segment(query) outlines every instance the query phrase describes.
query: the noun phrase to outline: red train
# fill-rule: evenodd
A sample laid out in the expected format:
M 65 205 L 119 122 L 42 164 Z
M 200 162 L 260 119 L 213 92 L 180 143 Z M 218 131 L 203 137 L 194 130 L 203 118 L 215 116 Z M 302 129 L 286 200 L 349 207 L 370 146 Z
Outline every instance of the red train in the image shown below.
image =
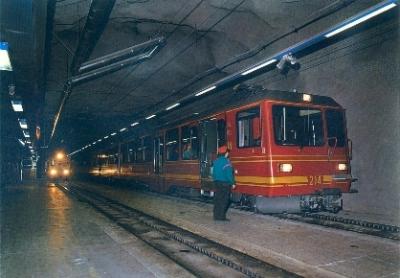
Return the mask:
M 173 190 L 186 191 L 197 194 L 213 194 L 211 178 L 212 162 L 215 158 L 217 147 L 226 144 L 231 151 L 231 160 L 235 170 L 236 186 L 232 197 L 235 201 L 247 203 L 264 212 L 301 211 L 318 210 L 339 211 L 342 207 L 341 193 L 349 193 L 352 180 L 350 169 L 351 145 L 346 135 L 345 110 L 330 97 L 288 92 L 268 91 L 256 100 L 252 99 L 246 103 L 236 104 L 226 110 L 202 116 L 200 118 L 161 128 L 152 134 L 147 134 L 137 139 L 119 143 L 114 147 L 96 154 L 91 164 L 90 175 L 123 179 L 133 179 L 147 185 L 154 190 L 165 192 Z

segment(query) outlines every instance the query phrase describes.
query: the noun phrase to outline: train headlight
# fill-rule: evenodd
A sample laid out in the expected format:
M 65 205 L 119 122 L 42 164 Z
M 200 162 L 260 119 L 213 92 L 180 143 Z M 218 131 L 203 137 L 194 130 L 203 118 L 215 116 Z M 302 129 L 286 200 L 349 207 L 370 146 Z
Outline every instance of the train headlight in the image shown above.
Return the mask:
M 63 173 L 64 176 L 68 176 L 70 174 L 70 170 L 69 169 L 65 169 L 64 168 Z
M 279 167 L 280 172 L 292 172 L 293 168 L 292 164 L 288 163 L 283 163 L 285 164 L 280 164 Z
M 339 163 L 337 166 L 337 170 L 342 171 L 346 171 L 348 168 L 347 164 L 343 163 Z
M 56 176 L 57 174 L 57 170 L 53 168 L 52 169 L 51 168 L 49 172 L 50 176 Z
M 58 152 L 56 155 L 56 157 L 58 160 L 62 160 L 65 156 L 63 152 Z
M 312 96 L 308 94 L 303 94 L 303 101 L 306 102 L 311 102 L 312 100 Z

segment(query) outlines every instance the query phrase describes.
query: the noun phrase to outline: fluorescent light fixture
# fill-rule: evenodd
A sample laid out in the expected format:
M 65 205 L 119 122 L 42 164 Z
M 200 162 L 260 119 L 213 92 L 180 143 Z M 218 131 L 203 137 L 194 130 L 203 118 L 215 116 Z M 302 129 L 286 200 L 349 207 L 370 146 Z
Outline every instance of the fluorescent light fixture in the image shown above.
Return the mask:
M 8 49 L 8 43 L 6 42 L 0 42 L 0 70 L 12 71 L 12 68 L 9 56 Z
M 23 129 L 28 129 L 28 127 L 26 119 L 25 119 L 21 118 L 23 119 L 18 119 L 20 127 Z
M 23 112 L 22 101 L 20 100 L 11 100 L 11 103 L 14 111 L 17 112 Z
M 326 38 L 329 38 L 335 35 L 353 27 L 365 21 L 389 10 L 395 7 L 396 5 L 395 3 L 391 3 L 388 5 L 386 5 L 359 18 L 342 26 L 335 30 L 325 35 Z
M 29 138 L 30 136 L 29 132 L 28 132 L 25 130 L 23 130 L 24 137 Z
M 180 105 L 180 103 L 176 103 L 166 108 L 166 111 L 170 110 Z
M 259 65 L 249 69 L 242 73 L 240 74 L 244 76 L 257 70 L 261 68 L 269 65 L 273 63 L 277 62 L 277 59 L 273 59 L 269 60 Z
M 103 139 L 99 139 L 98 141 L 97 139 L 97 142 L 101 142 L 102 140 Z
M 28 146 L 29 149 L 33 149 L 33 147 L 32 146 Z
M 31 141 L 30 140 L 26 140 L 25 144 L 26 143 L 27 144 L 31 144 Z
M 123 132 L 127 130 L 127 128 L 124 128 L 120 129 L 120 132 Z
M 118 133 L 114 132 L 110 134 L 110 136 L 114 136 Z
M 204 94 L 210 91 L 215 89 L 216 88 L 215 84 L 214 86 L 212 86 L 201 91 L 195 94 L 195 96 L 199 96 Z
M 135 122 L 131 124 L 132 127 L 138 125 L 139 123 L 140 122 Z
M 109 138 L 109 135 L 105 136 L 104 135 L 104 139 L 105 139 Z
M 19 139 L 18 138 L 19 143 L 23 146 L 25 146 L 25 142 L 23 140 Z
M 154 114 L 149 116 L 148 115 L 145 119 L 147 120 L 155 117 L 157 116 Z
M 92 145 L 94 145 L 98 142 L 93 142 Z

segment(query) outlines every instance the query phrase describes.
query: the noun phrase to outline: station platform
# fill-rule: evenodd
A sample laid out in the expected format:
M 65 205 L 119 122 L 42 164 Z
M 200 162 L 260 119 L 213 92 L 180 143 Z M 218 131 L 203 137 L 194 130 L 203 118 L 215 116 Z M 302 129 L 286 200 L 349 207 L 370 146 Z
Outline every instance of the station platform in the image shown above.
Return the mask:
M 23 185 L 1 187 L 1 254 L 0 277 L 192 277 L 189 273 L 106 219 L 84 203 L 78 201 L 50 183 L 40 182 L 33 182 Z M 95 184 L 79 183 L 89 189 L 94 190 L 116 200 L 193 232 L 305 277 L 400 277 L 400 242 L 355 233 L 325 228 L 232 209 L 228 213 L 229 222 L 219 222 L 212 220 L 212 205 L 168 196 L 161 196 L 126 188 Z
M 212 204 L 202 203 L 169 196 L 161 196 L 133 190 L 129 188 L 119 188 L 103 185 L 84 183 L 80 183 L 91 190 L 95 190 L 113 199 L 184 228 L 188 230 L 272 264 L 305 277 L 400 277 L 400 243 L 396 241 L 340 230 L 331 229 L 315 225 L 305 224 L 244 211 L 229 209 L 228 214 L 229 222 L 214 221 L 212 215 Z M 379 222 L 380 215 L 373 215 L 361 214 L 369 220 Z
M 170 260 L 111 222 L 88 206 L 67 195 L 63 191 L 51 184 L 34 181 L 25 184 L 1 187 L 0 226 L 1 235 L 0 242 L 1 249 L 0 258 L 0 277 L 14 278 L 31 277 L 39 278 L 74 277 L 192 277 L 192 275 Z

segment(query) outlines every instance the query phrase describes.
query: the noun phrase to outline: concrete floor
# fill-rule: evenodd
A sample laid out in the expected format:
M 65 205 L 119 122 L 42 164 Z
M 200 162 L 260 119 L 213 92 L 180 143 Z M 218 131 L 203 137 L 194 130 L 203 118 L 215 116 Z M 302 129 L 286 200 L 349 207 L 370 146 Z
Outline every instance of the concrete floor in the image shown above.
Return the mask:
M 2 187 L 1 204 L 1 240 L 0 277 L 38 277 L 42 278 L 49 277 L 192 277 L 187 272 L 133 236 L 111 223 L 86 205 L 68 196 L 59 189 L 55 187 L 33 182 L 28 184 Z
M 190 277 L 190 274 L 113 224 L 86 205 L 70 197 L 56 187 L 37 183 L 3 187 L 1 199 L 1 242 L 0 277 Z M 98 190 L 110 197 L 142 210 L 192 231 L 278 266 L 307 277 L 400 277 L 400 254 L 399 243 L 395 241 L 303 224 L 231 209 L 228 214 L 230 222 L 216 222 L 212 220 L 212 208 L 210 204 L 198 203 L 165 196 L 162 198 L 129 189 L 85 184 L 89 188 Z

